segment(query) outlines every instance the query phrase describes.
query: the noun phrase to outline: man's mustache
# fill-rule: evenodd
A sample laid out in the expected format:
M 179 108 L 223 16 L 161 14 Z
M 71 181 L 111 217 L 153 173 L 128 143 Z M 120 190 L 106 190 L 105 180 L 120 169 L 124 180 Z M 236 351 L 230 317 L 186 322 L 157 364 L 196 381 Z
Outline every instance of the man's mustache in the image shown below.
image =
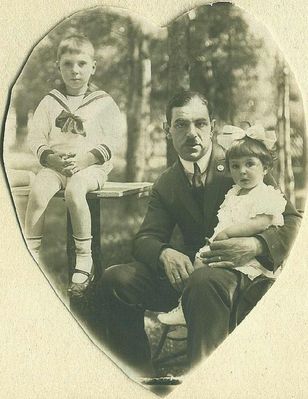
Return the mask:
M 200 139 L 189 139 L 185 141 L 185 145 L 192 146 L 197 145 L 201 145 L 202 143 Z

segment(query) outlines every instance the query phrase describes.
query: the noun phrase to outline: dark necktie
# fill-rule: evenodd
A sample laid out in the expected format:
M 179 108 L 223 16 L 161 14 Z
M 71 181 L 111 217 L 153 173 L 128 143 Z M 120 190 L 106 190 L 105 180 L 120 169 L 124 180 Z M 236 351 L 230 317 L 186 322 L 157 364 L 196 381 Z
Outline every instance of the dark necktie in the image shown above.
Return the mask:
M 192 188 L 193 194 L 195 198 L 198 203 L 201 210 L 203 210 L 203 203 L 204 187 L 202 181 L 202 176 L 200 168 L 198 164 L 194 162 L 194 173 L 192 179 Z

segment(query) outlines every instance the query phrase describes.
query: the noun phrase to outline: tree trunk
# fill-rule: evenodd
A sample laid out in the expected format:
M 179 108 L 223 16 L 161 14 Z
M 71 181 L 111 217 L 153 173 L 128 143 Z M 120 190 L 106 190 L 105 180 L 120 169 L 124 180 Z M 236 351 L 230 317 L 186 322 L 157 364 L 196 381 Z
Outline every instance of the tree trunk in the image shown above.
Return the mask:
M 291 141 L 290 116 L 289 82 L 289 73 L 287 68 L 282 61 L 280 61 L 277 68 L 279 72 L 278 91 L 278 116 L 277 120 L 278 140 L 278 155 L 279 185 L 282 191 L 283 191 L 293 204 L 295 204 L 295 191 L 294 176 L 292 166 Z
M 284 121 L 285 141 L 285 151 L 286 157 L 285 162 L 285 184 L 286 188 L 285 193 L 292 203 L 295 204 L 295 194 L 294 190 L 295 186 L 294 181 L 294 176 L 292 166 L 291 140 L 290 117 L 290 104 L 289 81 L 289 72 L 287 67 L 284 67 L 283 71 L 284 93 L 283 104 L 284 116 L 283 123 Z
M 168 28 L 168 55 L 169 59 L 168 64 L 168 84 L 167 88 L 168 96 L 168 100 L 177 92 L 183 89 L 187 90 L 190 86 L 189 73 L 188 43 L 189 31 L 189 18 L 187 14 L 186 16 L 182 17 L 171 24 Z M 169 166 L 173 164 L 177 156 L 171 141 L 167 139 L 167 165 Z
M 151 81 L 151 62 L 149 57 L 148 38 L 144 36 L 140 27 L 130 23 L 128 30 L 128 43 L 130 58 L 129 85 L 128 98 L 127 125 L 127 148 L 126 159 L 127 163 L 126 176 L 126 181 L 142 181 L 144 177 L 145 167 L 146 132 L 150 122 L 150 103 Z
M 281 190 L 285 193 L 285 150 L 284 152 L 285 144 L 284 126 L 283 119 L 283 100 L 284 96 L 283 79 L 281 72 L 281 65 L 279 61 L 278 62 L 277 70 L 278 76 L 278 94 L 277 98 L 278 104 L 277 127 L 278 140 L 277 144 L 278 154 L 278 183 Z

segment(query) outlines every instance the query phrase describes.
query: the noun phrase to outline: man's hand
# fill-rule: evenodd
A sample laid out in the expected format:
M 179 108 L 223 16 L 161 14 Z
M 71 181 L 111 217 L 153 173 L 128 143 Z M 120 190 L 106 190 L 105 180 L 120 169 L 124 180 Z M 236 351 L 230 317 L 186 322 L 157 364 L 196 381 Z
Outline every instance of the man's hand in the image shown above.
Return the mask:
M 185 255 L 180 252 L 175 250 L 171 248 L 167 248 L 162 251 L 159 259 L 163 264 L 166 275 L 171 284 L 176 290 L 181 291 L 184 287 L 184 282 L 188 279 L 190 274 L 195 270 L 189 258 Z
M 221 232 L 217 234 L 214 240 L 215 241 L 227 240 L 229 237 L 227 233 L 224 232 L 226 231 L 221 231 Z
M 261 242 L 257 238 L 253 237 L 241 237 L 239 238 L 230 238 L 226 240 L 218 241 L 214 241 L 210 246 L 210 251 L 201 253 L 201 257 L 204 263 L 209 265 L 211 267 L 227 267 L 232 268 L 242 266 L 257 256 L 262 255 L 263 249 Z

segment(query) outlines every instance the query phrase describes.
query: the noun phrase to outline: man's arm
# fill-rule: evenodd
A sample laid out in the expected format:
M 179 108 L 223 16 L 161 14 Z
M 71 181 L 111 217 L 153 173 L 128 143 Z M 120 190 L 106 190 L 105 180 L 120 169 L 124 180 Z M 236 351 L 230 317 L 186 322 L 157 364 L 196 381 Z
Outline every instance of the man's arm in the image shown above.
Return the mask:
M 217 235 L 214 240 L 217 241 L 230 238 L 237 237 L 250 237 L 262 232 L 268 228 L 272 224 L 273 216 L 269 215 L 261 214 L 263 215 L 258 215 L 245 223 L 236 224 L 225 229 L 218 234 Z
M 148 265 L 161 274 L 167 277 L 172 286 L 176 289 L 180 290 L 183 286 L 184 282 L 194 270 L 191 261 L 187 256 L 171 247 L 170 242 L 171 235 L 176 224 L 170 212 L 166 207 L 163 200 L 154 185 L 148 207 L 147 213 L 140 229 L 136 236 L 133 249 L 134 257 L 138 260 Z
M 255 257 L 262 265 L 269 270 L 275 272 L 288 255 L 301 223 L 301 216 L 296 210 L 288 199 L 283 215 L 284 219 L 284 226 L 278 227 L 272 226 L 254 237 L 240 238 L 232 238 L 225 240 L 211 243 L 211 251 L 204 255 L 204 263 L 224 267 L 233 267 L 243 265 Z M 275 180 L 268 174 L 265 179 L 265 183 L 277 187 Z
M 301 217 L 290 203 L 290 206 L 287 205 L 286 211 L 284 214 L 284 226 L 278 227 L 271 227 L 254 237 L 228 238 L 230 239 L 219 241 L 215 241 L 210 245 L 211 251 L 203 254 L 204 262 L 212 266 L 225 267 L 235 267 L 244 265 L 252 259 L 255 258 L 267 269 L 275 272 L 285 259 L 290 251 L 293 242 L 297 234 L 301 221 Z
M 284 214 L 284 226 L 278 227 L 271 227 L 256 236 L 264 244 L 266 252 L 256 258 L 268 269 L 274 271 L 279 267 L 286 258 L 290 251 L 299 229 L 301 221 L 301 216 L 295 209 L 292 204 L 288 200 Z
M 263 266 L 270 270 L 275 272 L 277 269 L 287 257 L 292 247 L 292 245 L 297 235 L 301 222 L 301 216 L 294 207 L 290 201 L 286 198 L 287 202 L 285 209 L 283 213 L 284 225 L 280 227 L 273 226 L 256 236 L 262 244 L 265 251 L 259 256 L 257 258 Z M 277 184 L 271 175 L 266 175 L 264 182 L 277 188 Z
M 155 185 L 154 184 L 151 194 L 146 215 L 133 243 L 133 253 L 135 258 L 140 261 L 149 265 L 155 269 L 160 265 L 159 258 L 161 253 L 164 248 L 171 248 L 170 241 L 171 235 L 175 226 L 175 222 L 172 218 L 163 201 Z

